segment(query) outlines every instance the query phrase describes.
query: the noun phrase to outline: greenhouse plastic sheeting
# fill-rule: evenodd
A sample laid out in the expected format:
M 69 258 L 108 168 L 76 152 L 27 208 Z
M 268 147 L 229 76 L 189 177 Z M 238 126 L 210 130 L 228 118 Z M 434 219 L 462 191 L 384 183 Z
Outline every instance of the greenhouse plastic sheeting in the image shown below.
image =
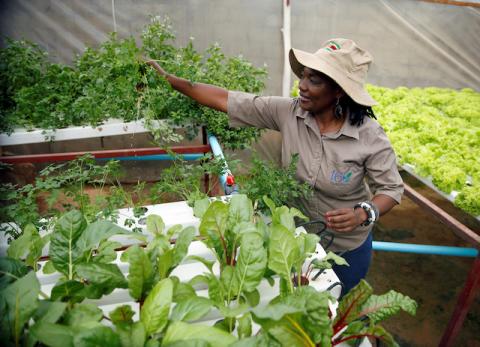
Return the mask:
M 185 45 L 192 36 L 196 49 L 201 51 L 217 41 L 228 56 L 241 54 L 257 66 L 267 65 L 269 76 L 264 94 L 280 95 L 283 66 L 282 17 L 282 0 L 187 0 L 179 1 L 159 0 L 103 1 L 81 0 L 52 0 L 40 1 L 18 0 L 0 2 L 0 34 L 16 39 L 25 38 L 38 43 L 50 53 L 53 60 L 69 63 L 76 54 L 107 39 L 108 33 L 116 29 L 120 37 L 132 35 L 138 39 L 142 30 L 148 24 L 150 15 L 169 16 L 177 36 L 177 44 Z M 374 59 L 367 82 L 388 87 L 406 86 L 411 87 L 435 86 L 439 87 L 480 89 L 480 8 L 439 4 L 413 0 L 291 0 L 291 24 L 292 46 L 303 50 L 314 51 L 328 38 L 337 37 L 352 38 L 373 54 Z M 268 131 L 254 148 L 260 152 L 261 157 L 278 162 L 281 144 L 279 133 Z M 240 157 L 248 157 L 248 153 L 241 153 Z
M 142 29 L 149 21 L 151 15 L 169 16 L 177 35 L 178 44 L 184 45 L 190 37 L 195 37 L 195 48 L 202 50 L 217 41 L 228 55 L 242 54 L 256 65 L 267 64 L 270 78 L 267 84 L 266 94 L 280 94 L 283 64 L 282 21 L 282 0 L 185 0 L 181 1 L 161 0 L 101 1 L 56 0 L 42 1 L 18 0 L 13 1 L 2 1 L 0 5 L 0 34 L 19 39 L 23 37 L 38 43 L 49 51 L 56 60 L 68 63 L 76 53 L 81 53 L 86 46 L 95 45 L 107 39 L 107 33 L 116 29 L 121 38 L 132 34 L 138 38 Z M 292 47 L 314 52 L 327 38 L 338 37 L 352 38 L 373 54 L 375 61 L 369 74 L 369 82 L 387 87 L 406 86 L 432 86 L 456 88 L 470 87 L 480 91 L 480 8 L 439 4 L 413 0 L 291 0 Z

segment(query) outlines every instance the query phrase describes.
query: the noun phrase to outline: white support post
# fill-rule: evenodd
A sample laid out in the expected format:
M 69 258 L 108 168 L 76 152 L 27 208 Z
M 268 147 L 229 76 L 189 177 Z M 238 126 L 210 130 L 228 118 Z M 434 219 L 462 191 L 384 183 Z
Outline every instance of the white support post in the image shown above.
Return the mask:
M 282 86 L 282 96 L 287 97 L 290 95 L 291 81 L 291 74 L 289 60 L 289 53 L 291 46 L 291 32 L 290 28 L 291 18 L 291 10 L 290 0 L 283 0 L 283 27 L 281 30 L 283 34 L 284 50 L 284 64 Z

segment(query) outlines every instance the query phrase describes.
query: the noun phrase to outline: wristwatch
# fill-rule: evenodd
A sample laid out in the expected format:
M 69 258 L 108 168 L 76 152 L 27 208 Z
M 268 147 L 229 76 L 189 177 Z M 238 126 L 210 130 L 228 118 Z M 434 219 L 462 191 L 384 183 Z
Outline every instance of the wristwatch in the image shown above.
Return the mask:
M 367 219 L 359 226 L 366 226 L 370 225 L 379 219 L 379 212 L 378 208 L 373 202 L 367 201 L 364 202 L 361 202 L 354 205 L 354 210 L 358 208 L 362 208 L 366 213 L 367 215 Z

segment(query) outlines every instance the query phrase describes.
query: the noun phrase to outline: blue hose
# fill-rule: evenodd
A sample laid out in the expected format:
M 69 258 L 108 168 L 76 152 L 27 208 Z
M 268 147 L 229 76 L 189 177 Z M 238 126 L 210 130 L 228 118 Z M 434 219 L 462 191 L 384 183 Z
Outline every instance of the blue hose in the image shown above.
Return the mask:
M 465 257 L 477 257 L 479 252 L 477 249 L 473 248 L 456 247 L 444 246 L 424 245 L 420 244 L 408 244 L 387 242 L 373 241 L 372 246 L 373 250 L 380 251 L 400 252 L 405 253 L 427 254 L 436 255 L 454 256 Z
M 168 154 L 158 154 L 154 155 L 134 156 L 121 157 L 103 158 L 98 159 L 100 160 L 108 160 L 131 161 L 166 161 L 173 160 L 172 156 Z M 190 161 L 199 159 L 205 156 L 203 154 L 178 154 L 177 156 L 185 160 Z

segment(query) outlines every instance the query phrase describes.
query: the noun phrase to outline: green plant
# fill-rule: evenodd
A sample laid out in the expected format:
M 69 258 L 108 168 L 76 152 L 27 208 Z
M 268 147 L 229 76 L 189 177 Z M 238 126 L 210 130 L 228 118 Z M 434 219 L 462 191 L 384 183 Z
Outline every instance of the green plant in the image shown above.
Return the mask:
M 334 346 L 344 342 L 370 337 L 377 338 L 388 346 L 398 346 L 392 336 L 382 327 L 377 323 L 392 316 L 402 310 L 415 316 L 417 305 L 415 301 L 408 297 L 394 291 L 378 296 L 372 294 L 372 288 L 363 280 L 340 301 L 336 316 L 333 322 L 329 317 L 329 303 L 332 299 L 327 292 L 317 292 L 311 287 L 302 287 L 287 295 L 274 298 L 266 307 L 252 309 L 253 320 L 263 328 L 256 337 L 249 339 L 250 346 L 256 343 L 262 345 L 297 346 L 313 347 L 318 346 Z
M 195 215 L 202 219 L 199 228 L 199 232 L 203 242 L 213 251 L 220 265 L 220 277 L 213 272 L 213 263 L 197 257 L 195 259 L 202 262 L 210 271 L 206 274 L 197 276 L 190 281 L 192 285 L 203 283 L 207 283 L 210 298 L 215 306 L 220 310 L 225 319 L 216 324 L 223 329 L 232 332 L 237 322 L 241 325 L 250 323 L 250 318 L 246 315 L 249 306 L 246 302 L 253 306 L 258 304 L 260 297 L 257 287 L 262 279 L 267 267 L 267 251 L 264 245 L 265 241 L 265 234 L 261 224 L 255 224 L 252 203 L 245 195 L 233 195 L 228 204 L 220 201 L 209 203 L 208 199 L 197 201 L 194 209 Z
M 38 229 L 45 229 L 66 209 L 76 208 L 80 210 L 89 222 L 105 218 L 114 221 L 118 220 L 118 209 L 125 206 L 132 206 L 134 211 L 134 217 L 139 218 L 144 214 L 143 205 L 146 197 L 144 193 L 146 183 L 140 182 L 129 192 L 125 190 L 119 182 L 120 168 L 118 161 L 109 161 L 102 165 L 97 164 L 93 156 L 87 154 L 74 160 L 60 164 L 54 164 L 47 167 L 40 172 L 34 183 L 19 187 L 9 184 L 0 184 L 0 195 L 6 204 L 0 208 L 0 217 L 3 224 L 1 230 L 9 235 L 10 239 L 17 239 L 21 234 L 23 229 L 32 224 Z M 87 186 L 96 190 L 97 194 L 94 200 L 88 195 L 86 190 Z M 41 211 L 38 205 L 44 205 L 46 202 L 45 211 Z M 128 226 L 133 224 L 134 220 L 127 220 Z
M 236 195 L 228 202 L 201 200 L 196 202 L 195 213 L 201 217 L 200 235 L 207 246 L 212 249 L 220 262 L 220 274 L 213 268 L 215 263 L 196 256 L 186 257 L 196 231 L 191 227 L 174 226 L 167 231 L 161 217 L 153 215 L 147 217 L 147 231 L 154 237 L 145 247 L 131 246 L 119 258 L 130 265 L 126 279 L 115 262 L 119 243 L 108 239 L 113 235 L 124 234 L 147 242 L 146 235 L 133 234 L 107 221 L 88 222 L 78 210 L 69 211 L 60 217 L 45 242 L 50 241 L 49 260 L 42 268 L 45 273 L 56 272 L 60 275 L 49 296 L 43 292 L 37 277 L 20 259 L 37 259 L 37 249 L 33 248 L 26 253 L 22 251 L 27 243 L 38 235 L 33 229 L 12 244 L 9 253 L 14 258 L 0 258 L 0 335 L 4 345 L 88 346 L 92 345 L 127 346 L 326 346 L 367 336 L 378 336 L 389 345 L 396 346 L 392 338 L 377 323 L 402 309 L 414 315 L 417 304 L 412 300 L 393 291 L 376 297 L 366 282 L 362 282 L 340 302 L 336 317 L 332 321 L 329 303 L 335 300 L 326 292 L 319 292 L 307 285 L 298 286 L 292 291 L 280 290 L 280 295 L 265 306 L 257 306 L 260 300 L 259 283 L 265 276 L 271 280 L 268 267 L 282 275 L 284 258 L 291 258 L 289 249 L 283 256 L 272 251 L 276 230 L 283 229 L 291 233 L 294 227 L 293 217 L 300 213 L 285 206 L 275 208 L 267 198 L 267 203 L 273 208 L 272 223 L 268 226 L 254 215 L 252 203 L 245 195 Z M 107 316 L 96 304 L 95 300 L 117 289 L 128 289 L 129 296 L 136 303 L 119 305 Z M 184 259 L 199 262 L 206 266 L 208 273 L 194 277 L 187 283 L 183 283 L 171 273 Z M 192 323 L 206 316 L 214 306 L 224 318 L 213 327 Z M 208 298 L 198 296 L 193 287 L 204 283 L 208 285 Z M 296 263 L 307 251 L 297 250 L 290 267 L 295 269 Z M 260 331 L 253 336 L 252 320 L 260 326 Z M 291 242 L 301 249 L 300 236 Z M 139 319 L 134 321 L 135 310 L 139 313 Z M 174 245 L 170 240 L 176 236 Z
M 269 209 L 262 197 L 267 195 L 273 202 L 276 206 L 288 205 L 296 198 L 300 197 L 307 198 L 312 194 L 312 188 L 306 183 L 300 183 L 296 177 L 296 171 L 299 158 L 297 154 L 293 154 L 288 168 L 280 168 L 272 162 L 266 162 L 255 156 L 252 158 L 252 168 L 246 175 L 236 177 L 240 188 L 240 192 L 245 193 L 251 200 L 255 202 L 257 209 L 265 213 L 269 213 Z
M 54 129 L 77 125 L 98 125 L 110 118 L 119 118 L 126 122 L 144 118 L 146 128 L 152 131 L 154 143 L 164 146 L 181 138 L 175 131 L 174 126 L 179 125 L 186 129 L 188 138 L 196 137 L 201 125 L 205 125 L 209 131 L 217 135 L 227 148 L 243 148 L 259 136 L 259 130 L 253 128 L 233 129 L 229 127 L 227 115 L 201 106 L 192 100 L 173 90 L 167 82 L 143 62 L 142 55 L 158 60 L 166 70 L 191 81 L 212 83 L 226 88 L 257 93 L 263 89 L 267 70 L 256 68 L 242 57 L 227 58 L 221 51 L 219 45 L 213 45 L 203 54 L 196 51 L 191 40 L 185 47 L 173 47 L 175 36 L 168 20 L 155 17 L 142 33 L 143 47 L 137 46 L 133 37 L 122 39 L 113 34 L 97 48 L 87 48 L 84 53 L 76 58 L 72 67 L 48 62 L 48 55 L 36 45 L 23 41 L 7 40 L 5 48 L 0 49 L 0 80 L 2 87 L 0 94 L 0 113 L 7 121 L 0 126 L 1 132 L 10 132 L 16 127 Z
M 417 303 L 410 298 L 392 290 L 382 295 L 372 295 L 373 291 L 370 285 L 362 279 L 361 282 L 346 295 L 340 302 L 336 317 L 333 323 L 333 328 L 334 338 L 331 344 L 336 345 L 342 342 L 356 339 L 368 336 L 375 337 L 381 340 L 389 346 L 398 346 L 392 336 L 382 327 L 376 323 L 388 318 L 402 310 L 412 315 L 416 314 Z
M 193 207 L 196 200 L 200 200 L 208 196 L 213 187 L 211 181 L 205 191 L 201 190 L 201 183 L 206 174 L 215 176 L 219 176 L 225 172 L 225 160 L 221 158 L 208 154 L 193 162 L 188 162 L 172 152 L 174 159 L 171 166 L 163 170 L 159 179 L 152 187 L 150 196 L 153 202 L 162 202 L 165 194 L 169 194 L 181 200 L 187 201 L 188 205 Z

